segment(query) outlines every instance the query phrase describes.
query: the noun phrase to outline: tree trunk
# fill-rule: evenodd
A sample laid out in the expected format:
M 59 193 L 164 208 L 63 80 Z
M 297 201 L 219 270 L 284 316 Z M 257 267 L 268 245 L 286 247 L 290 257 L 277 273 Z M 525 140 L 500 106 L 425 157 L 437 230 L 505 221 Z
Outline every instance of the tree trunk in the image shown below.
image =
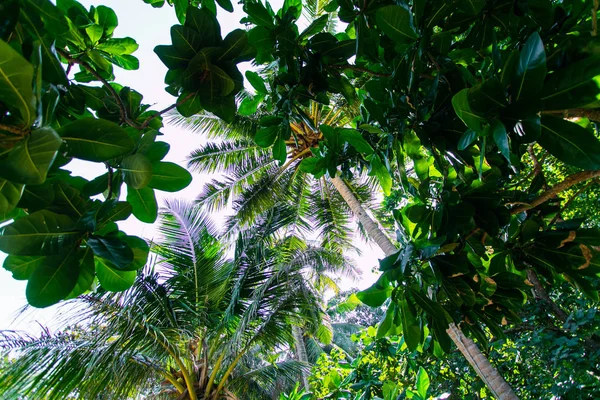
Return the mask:
M 303 336 L 303 333 L 301 328 L 293 324 L 292 328 L 292 332 L 295 342 L 296 354 L 298 361 L 309 364 L 307 352 Z M 302 372 L 301 376 L 304 389 L 308 392 L 310 388 L 309 386 L 308 379 L 305 372 Z
M 457 347 L 482 380 L 497 398 L 503 400 L 509 400 L 518 399 L 513 390 L 483 354 L 474 342 L 463 334 L 459 327 L 452 323 L 446 331 Z M 376 222 L 372 220 L 363 208 L 360 203 L 342 179 L 338 177 L 333 177 L 331 181 L 370 236 L 379 246 L 387 256 L 394 254 L 398 250 Z

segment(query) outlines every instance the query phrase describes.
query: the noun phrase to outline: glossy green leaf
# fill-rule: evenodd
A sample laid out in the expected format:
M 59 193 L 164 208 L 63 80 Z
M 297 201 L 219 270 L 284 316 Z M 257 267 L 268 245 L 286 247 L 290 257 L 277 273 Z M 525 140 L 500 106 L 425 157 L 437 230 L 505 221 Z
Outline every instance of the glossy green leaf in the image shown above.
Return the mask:
M 275 141 L 278 135 L 280 127 L 276 125 L 274 126 L 270 126 L 259 129 L 256 133 L 254 140 L 258 145 L 264 148 L 270 147 Z
M 158 162 L 152 165 L 152 178 L 149 183 L 148 186 L 155 189 L 170 192 L 176 192 L 182 190 L 190 184 L 192 180 L 191 174 L 184 168 L 172 162 Z
M 92 250 L 96 256 L 104 258 L 113 264 L 117 268 L 122 268 L 132 263 L 134 259 L 133 251 L 127 243 L 123 242 L 120 238 L 113 236 L 108 236 L 104 237 L 100 236 L 93 236 L 87 239 L 87 244 Z
M 170 69 L 185 68 L 188 64 L 190 62 L 190 58 L 186 57 L 187 56 L 181 54 L 176 50 L 174 46 L 168 45 L 159 45 L 154 48 L 154 51 L 158 56 L 163 63 Z
M 545 110 L 559 110 L 590 106 L 591 105 L 597 106 L 600 99 L 600 57 L 589 57 L 579 61 L 569 64 L 565 67 L 557 70 L 545 81 L 542 92 L 542 99 Z
M 118 19 L 116 13 L 110 8 L 103 5 L 95 7 L 94 18 L 95 22 L 102 27 L 104 31 L 106 36 L 112 35 L 115 29 L 118 25 Z
M 393 40 L 398 43 L 412 43 L 418 39 L 418 35 L 413 25 L 412 15 L 406 7 L 394 5 L 390 5 L 377 9 L 376 16 L 377 23 L 381 30 Z
M 542 129 L 542 133 L 538 140 L 540 145 L 558 159 L 568 164 L 585 169 L 600 169 L 600 140 L 587 130 L 576 124 L 556 117 L 548 116 L 543 116 L 541 120 Z
M 496 119 L 491 122 L 490 128 L 492 133 L 493 139 L 501 153 L 510 163 L 510 150 L 507 132 L 505 127 L 503 123 Z
M 119 238 L 131 248 L 133 252 L 133 261 L 129 264 L 123 267 L 119 267 L 120 270 L 127 271 L 138 270 L 144 267 L 148 259 L 150 249 L 148 243 L 144 240 L 136 236 L 132 236 L 120 235 Z
M 77 282 L 79 271 L 79 260 L 80 254 L 75 247 L 68 252 L 60 257 L 46 257 L 44 261 L 33 271 L 28 281 L 26 292 L 27 301 L 32 306 L 42 308 L 55 304 L 66 297 L 73 289 Z
M 520 53 L 519 60 L 517 64 L 511 85 L 512 85 L 513 101 L 517 102 L 521 100 L 534 99 L 539 98 L 539 94 L 544 84 L 544 80 L 546 76 L 546 57 L 544 45 L 538 33 L 534 32 L 528 39 Z
M 133 141 L 124 129 L 112 122 L 103 119 L 89 118 L 84 118 L 72 122 L 60 128 L 58 131 L 60 135 L 66 143 L 68 154 L 74 157 L 90 161 L 102 162 L 125 155 L 133 150 L 135 145 Z
M 369 159 L 370 163 L 370 169 L 369 176 L 375 176 L 378 180 L 381 187 L 385 195 L 389 196 L 391 194 L 392 182 L 392 178 L 386 166 L 382 162 L 377 154 L 372 154 Z
M 19 219 L 11 224 L 6 226 L 0 230 L 0 250 L 8 254 L 19 255 L 47 255 L 56 254 L 76 243 L 82 235 L 82 232 L 73 231 L 74 223 L 72 219 L 65 215 L 56 214 L 46 210 L 41 210 Z
M 341 140 L 348 143 L 354 147 L 358 152 L 363 154 L 368 155 L 372 154 L 374 150 L 369 143 L 365 140 L 360 132 L 356 130 L 352 129 L 342 129 L 339 134 Z
M 45 0 L 25 0 L 22 2 L 25 8 L 21 13 L 32 13 L 39 17 L 43 20 L 45 29 L 54 35 L 57 36 L 63 35 L 69 31 L 69 26 L 67 21 L 61 10 L 49 1 Z
M 281 166 L 285 163 L 287 156 L 287 147 L 285 143 L 285 140 L 280 137 L 275 140 L 272 150 L 273 152 L 273 157 L 274 159 L 279 161 L 279 165 Z
M 199 92 L 194 92 L 192 93 L 185 91 L 179 96 L 178 102 L 182 103 L 177 106 L 177 111 L 184 117 L 190 117 L 198 113 L 202 110 L 202 105 L 200 99 L 201 96 Z M 182 100 L 187 99 L 184 101 Z
M 428 375 L 425 369 L 421 366 L 417 374 L 416 387 L 417 391 L 423 400 L 428 398 L 427 394 L 430 384 L 430 380 Z
M 65 298 L 65 300 L 74 298 L 90 290 L 93 284 L 95 276 L 95 265 L 93 252 L 88 248 L 79 251 L 84 254 L 80 257 L 77 281 L 73 289 Z
M 246 71 L 245 76 L 248 81 L 257 92 L 267 94 L 268 92 L 266 87 L 264 81 L 260 75 L 253 71 Z
M 273 22 L 273 18 L 264 5 L 260 2 L 249 2 L 244 4 L 244 11 L 248 14 L 249 20 L 257 26 L 270 27 L 274 26 Z
M 155 222 L 158 214 L 158 206 L 155 195 L 154 190 L 147 186 L 141 189 L 128 188 L 127 193 L 127 202 L 131 204 L 133 215 L 139 220 L 146 223 L 151 223 Z
M 0 161 L 0 175 L 12 181 L 32 185 L 42 184 L 46 179 L 47 174 L 62 144 L 62 140 L 52 128 L 45 127 L 33 131 L 32 133 L 14 147 L 5 160 Z
M 137 50 L 139 46 L 137 42 L 132 38 L 127 37 L 123 38 L 113 38 L 105 40 L 98 44 L 96 48 L 100 50 L 108 53 L 112 55 L 127 55 L 131 54 Z
M 470 105 L 468 95 L 470 89 L 463 89 L 452 97 L 452 105 L 459 118 L 464 122 L 467 127 L 476 132 L 479 133 L 483 132 L 487 121 L 484 117 L 474 112 Z
M 168 153 L 170 149 L 170 145 L 168 143 L 160 141 L 156 141 L 158 142 L 154 142 L 141 152 L 153 163 L 162 160 Z
M 253 97 L 248 97 L 244 98 L 239 107 L 238 113 L 243 116 L 249 116 L 254 114 L 257 112 L 258 108 L 262 103 L 264 99 L 264 95 L 258 94 Z
M 385 274 L 379 278 L 377 282 L 367 289 L 361 291 L 356 294 L 357 298 L 363 303 L 371 307 L 380 307 L 390 296 L 392 292 L 393 288 L 390 284 L 389 280 Z
M 171 27 L 171 36 L 174 49 L 178 54 L 187 59 L 191 59 L 202 47 L 202 39 L 196 31 L 190 28 L 180 25 L 175 25 Z
M 420 343 L 422 334 L 420 324 L 416 317 L 412 306 L 411 306 L 406 298 L 401 298 L 398 303 L 402 325 L 402 329 L 405 342 L 410 351 L 415 350 Z
M 52 259 L 60 258 L 60 256 L 22 256 L 8 255 L 4 261 L 3 268 L 12 273 L 12 278 L 18 280 L 28 280 L 34 271 L 44 262 L 53 262 Z
M 457 145 L 457 149 L 462 151 L 466 149 L 470 146 L 475 142 L 477 138 L 477 134 L 474 130 L 470 129 L 467 129 L 460 138 Z
M 223 40 L 220 47 L 221 51 L 216 60 L 217 62 L 221 62 L 230 61 L 235 59 L 247 48 L 248 44 L 248 37 L 246 31 L 241 29 L 237 29 L 230 32 Z
M 125 176 L 124 179 L 128 186 L 136 189 L 140 189 L 144 187 L 149 183 L 153 176 L 152 171 L 153 171 L 153 167 L 149 160 L 142 154 L 136 154 L 123 158 L 120 169 L 124 172 Z
M 234 9 L 232 4 L 231 1 L 232 0 L 216 0 L 220 7 L 229 12 L 233 12 Z
M 201 39 L 201 47 L 209 47 L 218 45 L 221 41 L 221 36 L 220 27 L 215 15 L 203 8 L 199 9 L 191 5 L 187 10 L 185 26 L 196 31 Z
M 23 126 L 29 128 L 35 119 L 34 98 L 32 87 L 34 69 L 32 65 L 4 41 L 0 40 L 0 101 L 2 102 L 19 116 Z
M 21 198 L 23 192 L 24 186 L 23 184 L 15 183 L 2 178 L 0 178 L 0 222 L 5 221 L 16 206 Z
M 137 271 L 122 271 L 115 268 L 109 262 L 102 259 L 95 259 L 96 274 L 100 284 L 105 290 L 116 292 L 123 291 L 131 287 L 135 281 L 137 275 Z

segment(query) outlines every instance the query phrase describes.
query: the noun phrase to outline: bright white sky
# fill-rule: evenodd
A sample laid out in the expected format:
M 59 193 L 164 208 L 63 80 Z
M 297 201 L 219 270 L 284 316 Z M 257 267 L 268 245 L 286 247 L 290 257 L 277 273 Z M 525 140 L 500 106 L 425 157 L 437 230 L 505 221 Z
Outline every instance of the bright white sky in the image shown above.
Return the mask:
M 153 105 L 153 109 L 160 110 L 174 103 L 176 99 L 164 91 L 164 77 L 167 69 L 152 50 L 157 44 L 170 44 L 170 27 L 178 23 L 174 11 L 167 6 L 156 10 L 141 0 L 102 0 L 98 1 L 78 0 L 86 7 L 102 4 L 112 8 L 118 16 L 119 25 L 115 31 L 115 37 L 134 37 L 140 47 L 134 55 L 140 59 L 140 69 L 136 71 L 125 71 L 115 66 L 116 81 L 122 85 L 129 86 L 138 91 L 144 96 L 144 103 Z M 17 311 L 26 304 L 25 293 L 26 281 L 15 281 L 9 272 L 0 267 L 0 330 L 11 329 L 24 329 L 32 332 L 39 331 L 39 324 L 53 326 L 51 321 L 58 311 L 56 306 L 41 310 L 34 310 L 21 316 L 16 320 Z M 201 136 L 168 126 L 161 131 L 166 135 L 161 139 L 171 144 L 171 149 L 165 160 L 184 165 L 187 155 L 205 141 Z M 342 286 L 366 288 L 374 282 L 376 276 L 370 272 L 378 263 L 377 259 L 384 255 L 378 248 L 362 243 L 356 243 L 362 250 L 362 256 L 355 258 L 357 264 L 364 273 L 360 282 L 344 282 Z M 240 27 L 239 21 L 243 16 L 239 5 L 234 2 L 235 12 L 230 14 L 219 8 L 218 15 L 223 37 L 229 32 Z M 155 233 L 153 225 L 141 223 L 132 217 L 126 221 L 119 223 L 120 228 L 129 234 L 152 238 Z M 74 174 L 91 179 L 105 172 L 103 168 L 91 163 L 80 162 L 68 164 Z M 176 193 L 177 198 L 194 200 L 207 180 L 206 176 L 195 175 L 192 184 L 181 192 Z M 157 191 L 158 203 L 174 194 Z M 271 1 L 274 10 L 278 10 L 283 2 L 282 0 Z M 0 252 L 0 265 L 6 256 Z M 240 65 L 242 72 L 250 66 Z

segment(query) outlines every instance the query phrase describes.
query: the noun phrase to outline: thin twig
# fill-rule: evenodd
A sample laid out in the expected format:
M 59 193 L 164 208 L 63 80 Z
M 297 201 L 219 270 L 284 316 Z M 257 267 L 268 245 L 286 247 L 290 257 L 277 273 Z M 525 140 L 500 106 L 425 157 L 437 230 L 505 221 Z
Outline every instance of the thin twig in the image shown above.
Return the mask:
M 187 95 L 187 96 L 168 107 L 150 116 L 141 124 L 140 129 L 144 129 L 149 125 L 152 120 L 177 107 L 178 107 L 186 102 L 196 94 L 193 92 Z
M 600 122 L 600 109 L 573 108 L 575 109 L 555 110 L 545 110 L 541 112 L 541 114 L 550 115 L 555 115 L 559 116 L 563 118 L 586 118 L 596 122 Z
M 133 121 L 128 117 L 126 108 L 122 100 L 116 91 L 109 83 L 109 82 L 100 75 L 86 62 L 80 59 L 71 57 L 68 53 L 61 49 L 56 49 L 56 51 L 70 63 L 74 64 L 78 64 L 87 71 L 91 74 L 104 85 L 114 99 L 118 106 L 120 115 L 121 121 L 137 129 L 140 129 L 139 125 Z
M 599 7 L 599 0 L 594 0 L 593 2 L 592 15 L 592 25 L 591 36 L 595 37 L 596 35 L 597 37 L 597 14 Z
M 559 193 L 578 183 L 600 176 L 600 170 L 587 170 L 569 176 L 558 184 L 547 190 L 538 197 L 529 203 L 515 208 L 511 210 L 511 214 L 517 214 L 536 207 L 554 197 Z
M 598 183 L 598 179 L 596 178 L 597 179 L 593 179 L 581 188 L 566 202 L 564 206 L 553 218 L 549 224 L 549 226 L 553 225 L 558 219 L 561 215 L 571 204 L 575 199 L 589 187 L 594 183 Z
M 527 150 L 532 160 L 534 168 L 534 175 L 536 176 L 540 176 L 543 180 L 543 189 L 548 191 L 548 187 L 546 179 L 543 170 L 535 152 L 533 148 L 533 144 L 528 146 Z

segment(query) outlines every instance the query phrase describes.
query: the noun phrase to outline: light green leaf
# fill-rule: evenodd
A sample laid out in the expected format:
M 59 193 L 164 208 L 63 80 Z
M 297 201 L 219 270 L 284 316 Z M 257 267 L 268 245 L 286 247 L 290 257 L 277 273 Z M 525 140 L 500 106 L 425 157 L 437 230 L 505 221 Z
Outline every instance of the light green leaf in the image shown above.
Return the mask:
M 430 384 L 430 380 L 428 375 L 426 371 L 423 367 L 419 367 L 419 370 L 417 376 L 416 385 L 417 391 L 421 397 L 423 399 L 427 399 L 427 394 Z
M 136 189 L 140 189 L 146 186 L 152 178 L 152 173 L 153 167 L 149 160 L 143 154 L 134 154 L 123 159 L 120 169 L 125 173 L 125 181 L 129 187 Z
M 386 167 L 382 162 L 377 154 L 372 154 L 369 159 L 370 163 L 370 169 L 369 176 L 376 176 L 383 191 L 386 196 L 388 196 L 391 194 L 392 182 L 392 178 L 389 171 Z
M 43 127 L 32 132 L 26 139 L 15 146 L 11 151 L 6 159 L 0 162 L 0 175 L 14 182 L 23 183 L 29 185 L 35 185 L 43 183 L 46 179 L 47 174 L 62 144 L 62 140 L 51 127 Z
M 383 274 L 374 285 L 369 288 L 359 292 L 356 295 L 359 300 L 363 303 L 371 307 L 380 307 L 390 296 L 392 292 L 393 288 L 390 284 L 389 280 L 385 274 Z
M 396 42 L 402 44 L 415 42 L 418 39 L 418 35 L 414 28 L 412 20 L 412 15 L 406 7 L 394 5 L 389 5 L 378 9 L 376 13 L 376 19 L 377 23 L 383 32 Z
M 108 53 L 114 55 L 127 55 L 131 54 L 137 50 L 139 46 L 134 39 L 129 37 L 123 38 L 113 38 L 106 40 L 99 44 L 98 43 L 97 49 Z
M 77 283 L 79 272 L 79 260 L 80 254 L 75 247 L 68 252 L 60 257 L 48 257 L 34 270 L 29 279 L 26 290 L 26 296 L 29 304 L 35 307 L 42 308 L 55 304 L 66 297 L 73 289 Z
M 159 162 L 152 165 L 152 178 L 148 184 L 149 187 L 159 190 L 170 192 L 176 192 L 185 188 L 192 182 L 192 176 L 188 171 L 180 166 L 171 162 Z
M 103 119 L 87 118 L 83 118 L 70 123 L 60 128 L 58 132 L 66 143 L 69 155 L 85 160 L 100 162 L 125 155 L 133 150 L 135 145 L 133 141 L 124 129 L 112 122 Z
M 105 289 L 109 291 L 116 292 L 123 291 L 131 287 L 135 281 L 137 275 L 137 271 L 124 271 L 118 270 L 107 261 L 102 259 L 96 258 L 95 261 L 96 272 L 100 285 Z
M 0 99 L 8 108 L 19 116 L 23 126 L 27 128 L 32 124 L 36 117 L 34 107 L 35 101 L 32 88 L 33 76 L 34 71 L 32 65 L 4 41 L 0 40 Z
M 65 215 L 56 214 L 46 210 L 41 210 L 20 218 L 11 224 L 6 226 L 0 230 L 0 250 L 8 254 L 17 255 L 46 255 L 57 254 L 66 248 L 70 247 L 78 241 L 82 236 L 81 232 L 73 231 L 74 223 L 71 218 Z
M 152 188 L 147 186 L 141 189 L 128 188 L 127 193 L 127 201 L 131 204 L 133 215 L 139 220 L 146 223 L 151 223 L 155 222 L 158 214 L 158 207 L 154 191 Z
M 256 72 L 250 71 L 246 71 L 245 75 L 247 79 L 252 86 L 257 92 L 267 94 L 268 92 L 263 79 Z
M 541 122 L 542 128 L 542 133 L 538 140 L 540 145 L 558 159 L 568 164 L 585 169 L 600 169 L 600 141 L 590 132 L 577 124 L 556 117 L 548 116 L 542 116 Z
M 94 45 L 102 38 L 102 36 L 104 31 L 102 27 L 94 24 L 85 28 L 85 30 L 93 46 Z

